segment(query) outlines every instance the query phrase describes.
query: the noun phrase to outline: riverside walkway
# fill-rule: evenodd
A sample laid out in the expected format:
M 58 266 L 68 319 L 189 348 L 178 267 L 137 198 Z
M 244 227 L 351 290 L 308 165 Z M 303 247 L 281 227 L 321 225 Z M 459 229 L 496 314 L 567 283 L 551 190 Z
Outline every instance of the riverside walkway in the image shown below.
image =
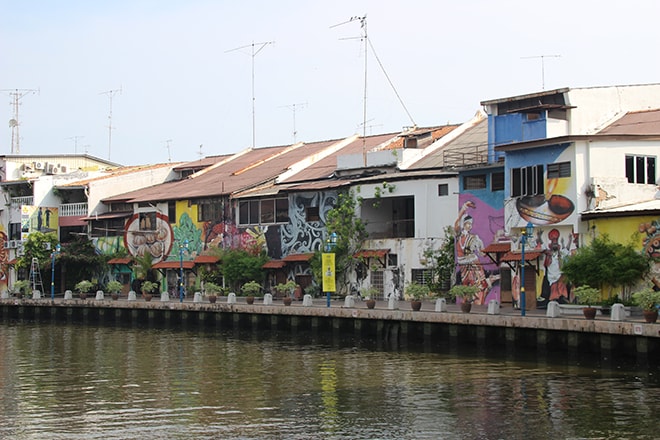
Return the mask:
M 117 299 L 67 299 L 46 297 L 37 299 L 0 298 L 0 319 L 14 321 L 81 322 L 85 323 L 176 326 L 235 327 L 258 329 L 277 329 L 289 331 L 315 331 L 350 332 L 387 341 L 394 345 L 411 340 L 426 342 L 439 340 L 499 346 L 514 350 L 539 349 L 569 353 L 574 351 L 595 353 L 604 356 L 633 356 L 660 361 L 660 324 L 645 323 L 642 316 L 633 314 L 617 322 L 599 312 L 595 320 L 586 320 L 578 307 L 566 308 L 560 316 L 548 317 L 545 310 L 527 310 L 524 316 L 510 305 L 503 305 L 489 312 L 488 306 L 473 305 L 471 313 L 463 313 L 458 305 L 448 303 L 446 311 L 435 311 L 435 302 L 425 301 L 420 311 L 412 311 L 409 302 L 399 301 L 392 305 L 386 301 L 378 301 L 374 309 L 368 309 L 364 301 L 355 301 L 353 306 L 347 307 L 344 300 L 332 300 L 329 308 L 324 297 L 313 299 L 311 305 L 305 305 L 300 301 L 294 301 L 291 306 L 285 306 L 280 299 L 266 305 L 258 299 L 254 304 L 246 304 L 245 298 L 239 297 L 231 304 L 226 297 L 220 297 L 215 304 L 206 300 L 195 302 L 189 298 L 181 303 L 176 297 L 166 302 L 156 298 L 148 302 L 140 298 L 130 302 L 124 297 Z

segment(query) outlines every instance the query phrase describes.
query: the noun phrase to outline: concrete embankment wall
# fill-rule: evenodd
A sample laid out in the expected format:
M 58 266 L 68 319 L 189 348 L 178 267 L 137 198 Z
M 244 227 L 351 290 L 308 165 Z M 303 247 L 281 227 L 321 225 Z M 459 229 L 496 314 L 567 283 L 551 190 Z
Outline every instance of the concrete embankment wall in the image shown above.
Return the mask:
M 568 355 L 588 353 L 604 358 L 635 358 L 642 362 L 660 363 L 660 324 L 648 324 L 637 321 L 588 320 L 578 317 L 548 318 L 541 314 L 522 316 L 509 314 L 499 314 L 421 311 L 332 307 L 310 307 L 254 304 L 144 302 L 77 300 L 9 300 L 0 300 L 0 319 L 5 322 L 26 321 L 155 327 L 190 328 L 231 328 L 244 330 L 290 332 L 316 332 L 328 335 L 352 335 L 373 340 L 390 348 L 399 348 L 411 344 L 421 344 L 429 349 L 441 350 L 443 346 L 476 346 L 491 350 L 504 350 L 508 353 L 530 353 Z

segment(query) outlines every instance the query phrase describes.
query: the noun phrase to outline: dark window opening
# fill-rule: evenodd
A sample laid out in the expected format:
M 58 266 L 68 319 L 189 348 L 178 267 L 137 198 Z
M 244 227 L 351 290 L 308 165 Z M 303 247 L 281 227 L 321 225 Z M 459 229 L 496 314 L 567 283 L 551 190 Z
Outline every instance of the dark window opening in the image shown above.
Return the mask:
M 491 191 L 497 191 L 504 190 L 505 181 L 504 178 L 504 172 L 496 172 L 491 175 Z
M 438 187 L 438 196 L 448 196 L 449 192 L 449 185 L 447 184 L 439 184 Z
M 511 185 L 511 196 L 514 197 L 540 195 L 544 193 L 544 185 L 543 166 L 540 165 L 521 168 L 516 168 L 511 170 L 511 176 L 512 180 Z
M 486 174 L 481 174 L 479 175 L 474 175 L 464 176 L 463 181 L 463 190 L 469 190 L 486 189 Z
M 656 158 L 651 156 L 639 156 L 627 155 L 625 158 L 625 169 L 627 181 L 630 183 L 645 184 L 656 184 Z
M 309 206 L 311 207 L 306 207 L 306 220 L 307 222 L 316 221 L 320 221 L 319 208 L 320 207 L 313 207 Z
M 560 178 L 571 177 L 571 162 L 562 162 L 560 163 L 552 163 L 547 165 L 547 170 L 548 176 L 547 174 L 548 179 L 555 178 Z

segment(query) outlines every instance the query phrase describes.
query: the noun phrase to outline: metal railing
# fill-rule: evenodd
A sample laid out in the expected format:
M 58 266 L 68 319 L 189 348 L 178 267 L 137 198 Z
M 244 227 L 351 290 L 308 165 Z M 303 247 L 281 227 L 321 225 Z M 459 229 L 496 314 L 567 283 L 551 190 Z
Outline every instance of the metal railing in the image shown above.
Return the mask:
M 11 205 L 14 206 L 29 205 L 33 205 L 33 196 L 23 196 L 19 197 L 12 197 L 11 200 Z
M 61 204 L 59 207 L 59 217 L 82 216 L 86 216 L 88 213 L 88 202 L 81 202 L 79 203 L 75 203 Z

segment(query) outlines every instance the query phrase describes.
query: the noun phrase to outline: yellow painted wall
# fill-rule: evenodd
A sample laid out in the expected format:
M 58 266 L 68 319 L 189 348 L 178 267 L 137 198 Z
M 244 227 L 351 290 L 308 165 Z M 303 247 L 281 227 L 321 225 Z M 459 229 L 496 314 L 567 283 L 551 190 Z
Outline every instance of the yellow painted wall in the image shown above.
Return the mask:
M 640 230 L 640 226 L 658 219 L 656 216 L 642 216 L 638 217 L 626 217 L 603 219 L 593 220 L 589 221 L 590 228 L 595 227 L 595 231 L 598 236 L 607 234 L 612 241 L 624 244 L 629 243 L 634 234 L 635 236 L 634 242 L 641 251 L 643 245 L 643 241 L 646 236 L 645 229 Z M 592 234 L 587 234 L 588 238 L 586 244 L 588 244 L 593 236 Z

